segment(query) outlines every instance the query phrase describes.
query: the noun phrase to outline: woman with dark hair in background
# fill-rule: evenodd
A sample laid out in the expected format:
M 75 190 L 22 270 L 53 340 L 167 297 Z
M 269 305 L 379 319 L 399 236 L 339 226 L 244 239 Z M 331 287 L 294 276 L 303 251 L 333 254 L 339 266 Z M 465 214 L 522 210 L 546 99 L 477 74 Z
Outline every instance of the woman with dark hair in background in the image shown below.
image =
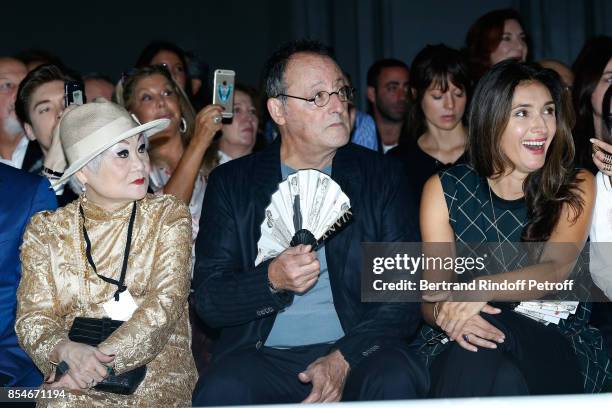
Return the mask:
M 600 248 L 597 245 L 592 249 L 598 251 L 599 263 L 595 271 L 592 267 L 591 272 L 597 272 L 596 281 L 601 289 L 610 301 L 612 301 L 612 259 L 612 252 L 608 247 L 612 241 L 612 177 L 600 171 L 596 175 L 597 189 L 597 193 L 593 217 L 590 234 L 590 241 L 607 243 Z M 610 85 L 607 90 L 603 98 L 602 105 L 602 139 L 607 143 L 612 144 L 612 112 L 611 108 L 612 90 L 612 85 Z M 607 311 L 608 319 L 609 346 L 609 351 L 612 351 L 612 308 L 609 304 L 604 304 Z M 609 173 L 612 169 L 612 155 L 604 152 L 604 169 Z M 592 251 L 591 262 L 594 260 Z
M 605 168 L 605 154 L 612 154 L 612 146 L 601 143 L 602 137 L 602 97 L 612 82 L 612 37 L 602 36 L 593 39 L 586 43 L 572 66 L 575 76 L 573 91 L 573 102 L 576 115 L 576 124 L 573 130 L 574 142 L 576 146 L 576 165 L 587 169 L 595 174 L 598 169 L 608 176 L 612 175 L 612 171 Z M 593 144 L 589 143 L 589 139 L 594 139 Z M 604 149 L 597 153 L 597 148 Z
M 187 56 L 185 51 L 180 47 L 174 43 L 162 41 L 155 41 L 148 44 L 142 51 L 136 62 L 135 67 L 140 68 L 151 65 L 165 65 L 172 77 L 180 86 L 191 99 L 194 93 L 192 87 L 191 78 Z
M 527 36 L 524 30 L 524 25 L 518 12 L 512 9 L 501 9 L 492 11 L 480 17 L 470 28 L 466 37 L 466 49 L 471 76 L 476 83 L 494 64 L 507 59 L 514 59 L 522 62 L 526 61 L 529 50 Z
M 474 92 L 469 118 L 469 145 L 470 165 L 460 164 L 433 176 L 424 186 L 420 219 L 423 243 L 449 243 L 451 252 L 458 244 L 491 243 L 546 242 L 535 264 L 521 267 L 505 259 L 517 255 L 505 249 L 505 255 L 494 254 L 504 272 L 495 273 L 487 267 L 487 275 L 473 278 L 492 282 L 517 281 L 558 282 L 568 275 L 586 240 L 595 197 L 595 185 L 591 173 L 574 169 L 572 137 L 562 100 L 565 94 L 558 75 L 553 71 L 513 61 L 507 61 L 496 65 L 483 76 Z M 432 395 L 441 397 L 577 393 L 600 391 L 605 376 L 607 356 L 601 346 L 601 336 L 598 330 L 588 326 L 590 304 L 580 303 L 575 314 L 557 324 L 545 325 L 513 310 L 502 302 L 537 299 L 551 292 L 516 290 L 481 291 L 478 301 L 464 301 L 454 293 L 428 293 L 422 308 L 427 325 L 422 332 L 425 341 L 421 351 L 431 360 Z M 433 274 L 441 271 L 424 270 L 424 277 L 431 280 Z M 441 345 L 442 338 L 454 340 Z
M 408 173 L 408 177 L 414 188 L 415 193 L 420 196 L 424 183 L 436 172 L 463 160 L 467 136 L 464 114 L 467 105 L 470 82 L 466 65 L 459 51 L 452 49 L 443 44 L 427 46 L 417 54 L 410 69 L 411 75 L 410 83 L 411 93 L 408 115 L 398 146 L 387 153 L 402 160 Z
M 599 135 L 602 139 L 593 139 L 593 149 L 601 148 L 593 158 L 600 170 L 596 175 L 597 192 L 591 228 L 589 237 L 591 242 L 590 260 L 591 272 L 593 279 L 606 297 L 612 302 L 612 183 L 612 84 L 609 84 L 607 90 L 603 96 L 601 110 L 601 131 Z M 612 359 L 612 303 L 608 302 L 601 302 L 594 305 L 590 323 L 602 332 L 609 355 Z M 612 391 L 612 375 L 609 375 L 605 391 Z M 607 73 L 608 79 L 612 78 L 612 69 L 608 69 Z M 596 129 L 600 126 L 594 123 Z

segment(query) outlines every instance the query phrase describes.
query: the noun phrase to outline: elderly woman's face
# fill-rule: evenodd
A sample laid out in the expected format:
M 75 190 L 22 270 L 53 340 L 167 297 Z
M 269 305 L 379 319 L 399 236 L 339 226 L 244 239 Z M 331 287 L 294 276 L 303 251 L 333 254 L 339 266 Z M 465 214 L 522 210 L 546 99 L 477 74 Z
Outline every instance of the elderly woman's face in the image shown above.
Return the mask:
M 114 145 L 104 152 L 99 169 L 95 171 L 86 166 L 78 174 L 79 179 L 86 187 L 86 196 L 96 204 L 104 208 L 109 208 L 143 198 L 147 192 L 149 181 L 149 174 L 150 166 L 145 137 L 141 134 L 133 136 Z
M 170 119 L 169 131 L 178 133 L 179 124 L 181 119 L 181 111 L 179 103 L 179 97 L 174 90 L 173 86 L 167 78 L 160 74 L 154 74 L 141 79 L 135 84 L 130 103 L 129 109 L 138 119 L 142 124 L 156 119 L 165 118 Z
M 234 116 L 231 124 L 222 125 L 222 138 L 228 143 L 236 145 L 240 145 L 252 149 L 255 143 L 258 126 L 258 121 L 256 109 L 250 97 L 247 93 L 240 91 L 236 91 L 234 98 Z

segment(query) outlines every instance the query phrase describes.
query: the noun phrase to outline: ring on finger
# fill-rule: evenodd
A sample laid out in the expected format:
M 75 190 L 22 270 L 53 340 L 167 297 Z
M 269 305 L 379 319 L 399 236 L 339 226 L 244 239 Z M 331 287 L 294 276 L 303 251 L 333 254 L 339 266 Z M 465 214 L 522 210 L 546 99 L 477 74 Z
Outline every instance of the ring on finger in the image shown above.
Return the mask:
M 608 153 L 603 153 L 604 157 L 602 161 L 607 164 L 609 165 L 612 164 L 612 155 Z
M 606 164 L 608 163 L 604 164 L 603 169 L 604 171 L 608 172 L 612 172 L 612 164 Z
M 222 118 L 222 117 L 217 115 L 213 118 L 213 122 L 216 124 L 219 124 L 221 122 Z
M 464 341 L 469 343 L 469 336 L 467 334 L 463 334 L 465 335 L 462 335 L 462 337 Z

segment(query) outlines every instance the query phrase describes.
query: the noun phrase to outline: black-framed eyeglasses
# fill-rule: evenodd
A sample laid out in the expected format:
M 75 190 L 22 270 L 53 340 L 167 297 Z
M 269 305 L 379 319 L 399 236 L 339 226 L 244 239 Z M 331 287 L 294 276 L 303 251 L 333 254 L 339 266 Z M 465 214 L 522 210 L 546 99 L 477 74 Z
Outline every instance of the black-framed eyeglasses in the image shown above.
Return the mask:
M 317 92 L 313 98 L 306 98 L 285 94 L 278 94 L 275 98 L 282 97 L 288 97 L 302 100 L 314 103 L 317 107 L 322 107 L 326 106 L 329 102 L 332 95 L 336 94 L 341 102 L 352 101 L 354 94 L 354 88 L 348 86 L 344 86 L 333 92 L 321 91 Z

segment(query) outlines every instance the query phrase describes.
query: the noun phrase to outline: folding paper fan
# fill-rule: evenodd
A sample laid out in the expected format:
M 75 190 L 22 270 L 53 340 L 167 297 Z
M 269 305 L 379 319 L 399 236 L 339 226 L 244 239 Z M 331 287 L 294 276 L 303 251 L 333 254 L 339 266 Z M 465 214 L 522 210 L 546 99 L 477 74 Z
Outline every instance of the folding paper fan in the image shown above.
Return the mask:
M 321 245 L 332 234 L 348 222 L 352 217 L 350 201 L 337 183 L 326 174 L 316 170 L 310 169 L 298 171 L 279 184 L 278 190 L 272 195 L 270 204 L 265 211 L 264 219 L 261 225 L 261 236 L 258 242 L 258 254 L 255 262 L 256 266 L 268 259 L 273 258 L 289 247 L 304 244 L 310 244 L 315 248 Z
M 568 319 L 571 315 L 575 314 L 579 303 L 578 301 L 548 301 L 536 300 L 534 301 L 523 301 L 513 310 L 516 312 L 529 317 L 546 325 L 550 323 L 559 324 L 561 320 Z

